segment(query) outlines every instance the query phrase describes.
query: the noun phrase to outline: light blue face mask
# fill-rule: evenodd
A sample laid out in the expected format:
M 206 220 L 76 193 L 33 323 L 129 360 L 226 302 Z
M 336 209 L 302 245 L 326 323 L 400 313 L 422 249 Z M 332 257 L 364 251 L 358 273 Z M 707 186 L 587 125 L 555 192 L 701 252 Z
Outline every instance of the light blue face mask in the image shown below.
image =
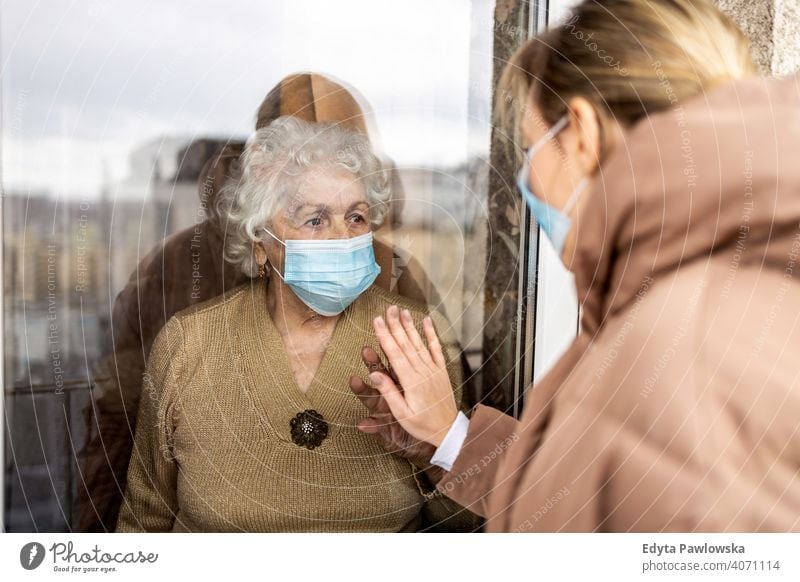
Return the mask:
M 523 167 L 518 172 L 517 183 L 518 187 L 534 216 L 537 223 L 549 238 L 556 252 L 561 255 L 567 235 L 571 227 L 571 221 L 568 215 L 576 203 L 586 184 L 585 177 L 572 194 L 563 209 L 559 210 L 534 195 L 528 187 L 528 174 L 533 157 L 548 141 L 554 137 L 567 125 L 569 116 L 565 115 L 553 125 L 541 139 L 527 150 Z
M 284 270 L 283 276 L 273 267 L 275 271 L 302 301 L 315 312 L 325 316 L 334 316 L 339 314 L 373 284 L 381 270 L 375 259 L 371 232 L 354 238 L 325 240 L 319 239 L 304 240 L 290 239 L 283 242 L 266 228 L 266 232 L 285 247 Z

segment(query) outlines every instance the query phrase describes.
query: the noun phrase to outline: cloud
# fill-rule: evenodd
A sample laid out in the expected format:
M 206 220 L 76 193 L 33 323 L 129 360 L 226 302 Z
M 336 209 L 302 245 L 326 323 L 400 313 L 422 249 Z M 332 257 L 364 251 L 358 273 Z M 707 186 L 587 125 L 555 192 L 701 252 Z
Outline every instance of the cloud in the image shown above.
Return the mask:
M 69 3 L 50 0 L 37 3 L 5 3 L 2 22 L 3 96 L 4 119 L 13 121 L 3 134 L 6 188 L 40 186 L 72 196 L 78 190 L 99 191 L 104 166 L 115 181 L 124 178 L 127 152 L 159 136 L 245 136 L 252 127 L 255 110 L 267 91 L 287 73 L 310 69 L 330 73 L 357 88 L 372 105 L 387 153 L 400 164 L 449 163 L 465 158 L 471 125 L 483 123 L 488 108 L 469 103 L 470 83 L 488 84 L 491 74 L 491 28 L 487 28 L 483 49 L 475 54 L 470 25 L 479 10 L 483 21 L 491 22 L 491 1 L 417 0 L 391 4 L 366 0 L 281 2 L 211 0 L 134 3 L 120 0 L 79 0 Z M 478 94 L 488 95 L 489 87 L 477 86 Z

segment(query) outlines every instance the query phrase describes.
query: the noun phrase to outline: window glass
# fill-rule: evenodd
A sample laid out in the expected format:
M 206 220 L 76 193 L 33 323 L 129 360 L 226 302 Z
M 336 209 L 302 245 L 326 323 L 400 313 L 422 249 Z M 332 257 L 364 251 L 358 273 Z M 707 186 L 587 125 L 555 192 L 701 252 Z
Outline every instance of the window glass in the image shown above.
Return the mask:
M 446 315 L 473 374 L 472 394 L 479 394 L 483 317 L 483 282 L 486 275 L 486 212 L 492 71 L 493 3 L 489 0 L 408 1 L 399 3 L 315 0 L 277 3 L 220 1 L 139 3 L 79 0 L 75 2 L 7 3 L 2 6 L 2 135 L 5 326 L 5 518 L 8 531 L 102 530 L 118 504 L 130 449 L 131 417 L 140 396 L 142 369 L 155 333 L 178 310 L 244 281 L 229 267 L 217 281 L 209 281 L 209 255 L 167 261 L 175 235 L 208 237 L 203 225 L 219 176 L 208 172 L 209 161 L 245 140 L 255 128 L 257 111 L 272 89 L 284 87 L 282 98 L 261 112 L 267 116 L 304 109 L 291 101 L 303 91 L 290 75 L 313 72 L 312 100 L 339 90 L 340 101 L 317 103 L 316 114 L 336 118 L 338 106 L 352 98 L 372 144 L 390 172 L 395 198 L 390 215 L 374 237 L 392 254 L 380 258 L 388 290 L 422 297 Z M 174 288 L 191 289 L 178 298 Z

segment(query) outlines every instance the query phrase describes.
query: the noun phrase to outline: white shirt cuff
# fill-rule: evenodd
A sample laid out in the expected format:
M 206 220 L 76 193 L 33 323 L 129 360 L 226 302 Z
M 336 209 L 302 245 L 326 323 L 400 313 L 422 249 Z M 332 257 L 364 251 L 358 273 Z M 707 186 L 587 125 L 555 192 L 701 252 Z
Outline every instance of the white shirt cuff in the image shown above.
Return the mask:
M 431 463 L 444 469 L 450 471 L 460 452 L 467 434 L 469 425 L 469 419 L 463 412 L 459 411 L 458 415 L 440 445 L 431 459 Z

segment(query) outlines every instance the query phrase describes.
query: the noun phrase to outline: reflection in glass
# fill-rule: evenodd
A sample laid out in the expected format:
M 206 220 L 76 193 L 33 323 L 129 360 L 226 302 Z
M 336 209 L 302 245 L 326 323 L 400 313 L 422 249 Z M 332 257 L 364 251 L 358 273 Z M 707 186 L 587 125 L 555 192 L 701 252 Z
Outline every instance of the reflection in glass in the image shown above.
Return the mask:
M 190 305 L 220 294 L 247 280 L 219 260 L 220 234 L 213 226 L 213 198 L 253 127 L 253 111 L 269 88 L 282 78 L 258 112 L 256 126 L 293 107 L 293 114 L 312 114 L 279 98 L 282 90 L 294 95 L 311 90 L 314 117 L 348 118 L 321 98 L 345 86 L 362 113 L 363 127 L 391 170 L 393 190 L 399 195 L 386 224 L 375 233 L 377 258 L 384 267 L 379 285 L 400 295 L 427 300 L 449 319 L 472 370 L 471 399 L 479 392 L 485 241 L 485 199 L 491 81 L 492 6 L 489 1 L 404 4 L 395 8 L 389 20 L 376 7 L 308 2 L 274 8 L 256 5 L 245 8 L 208 0 L 190 9 L 168 2 L 151 14 L 132 6 L 107 5 L 87 0 L 70 8 L 3 6 L 4 106 L 3 155 L 5 292 L 6 526 L 9 531 L 113 530 L 125 480 L 144 366 L 155 336 L 171 315 Z M 314 84 L 308 75 L 285 77 L 290 72 L 311 69 L 327 72 Z

